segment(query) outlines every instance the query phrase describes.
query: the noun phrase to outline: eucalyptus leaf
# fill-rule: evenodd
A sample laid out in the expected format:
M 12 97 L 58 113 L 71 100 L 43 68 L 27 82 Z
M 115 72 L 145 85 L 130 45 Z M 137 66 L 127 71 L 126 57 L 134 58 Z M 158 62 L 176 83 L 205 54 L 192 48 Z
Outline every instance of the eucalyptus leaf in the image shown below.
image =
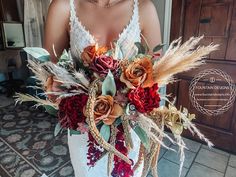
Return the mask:
M 101 136 L 105 139 L 104 140 L 108 142 L 110 137 L 111 132 L 110 131 L 110 126 L 109 126 L 105 124 L 103 124 L 100 130 L 100 132 Z
M 153 53 L 157 52 L 162 49 L 165 45 L 166 44 L 160 44 L 156 46 L 155 46 L 153 50 Z
M 136 125 L 133 129 L 140 139 L 146 149 L 149 150 L 150 148 L 149 138 L 148 137 L 145 131 L 138 125 Z
M 109 71 L 104 81 L 103 80 L 102 89 L 102 95 L 108 95 L 115 96 L 116 92 L 116 87 L 114 78 L 113 74 Z
M 119 44 L 117 43 L 115 43 L 116 48 L 115 46 L 115 52 L 114 59 L 123 59 L 124 57 L 123 53 Z
M 57 123 L 54 130 L 54 135 L 55 137 L 59 134 L 62 129 L 61 125 L 59 124 L 61 123 Z
M 126 107 L 125 111 L 126 115 L 130 115 L 130 104 L 129 102 L 126 106 Z
M 115 127 L 119 126 L 122 122 L 121 117 L 119 117 L 119 119 L 118 117 L 114 123 Z
M 135 42 L 135 44 L 138 49 L 138 54 L 146 54 L 147 52 L 147 47 L 145 47 L 142 43 L 138 42 Z
M 112 56 L 113 54 L 113 50 L 108 50 L 105 55 L 108 56 Z
M 70 59 L 69 56 L 68 52 L 65 50 L 64 50 L 59 60 L 59 62 L 64 62 L 69 60 Z
M 57 116 L 57 112 L 58 112 L 55 108 L 49 105 L 43 105 L 44 109 L 45 107 L 46 112 L 50 114 L 50 115 Z
M 50 60 L 50 55 L 48 51 L 42 48 L 36 47 L 26 47 L 22 49 L 24 50 L 24 51 L 35 58 L 36 59 L 37 59 L 42 62 L 45 62 Z
M 81 133 L 82 132 L 78 131 L 70 129 L 69 132 L 70 132 L 70 136 L 75 135 L 80 135 Z

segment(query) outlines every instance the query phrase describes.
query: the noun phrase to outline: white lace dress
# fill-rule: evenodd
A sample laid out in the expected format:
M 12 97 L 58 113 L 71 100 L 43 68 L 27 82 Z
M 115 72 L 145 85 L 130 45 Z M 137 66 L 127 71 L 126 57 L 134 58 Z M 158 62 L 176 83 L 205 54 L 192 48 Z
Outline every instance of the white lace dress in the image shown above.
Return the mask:
M 71 160 L 75 173 L 75 177 L 107 177 L 107 161 L 108 157 L 106 156 L 104 157 L 96 163 L 95 167 L 91 168 L 87 167 L 87 158 L 88 146 L 87 148 L 88 134 L 74 135 L 70 136 L 69 131 L 68 132 L 68 142 Z M 92 44 L 96 44 L 96 40 L 94 36 L 90 34 L 81 23 L 76 15 L 76 9 L 74 4 L 74 0 L 70 0 L 71 11 L 70 22 L 71 28 L 70 35 L 70 39 L 71 53 L 74 59 L 75 57 L 80 55 L 84 48 Z M 120 46 L 122 51 L 125 56 L 131 56 L 138 51 L 133 44 L 141 41 L 140 34 L 139 18 L 138 5 L 138 0 L 134 0 L 133 13 L 128 25 L 127 25 L 119 35 L 119 37 L 117 41 Z M 132 140 L 133 138 L 134 147 L 129 154 L 129 158 L 133 159 L 136 163 L 138 156 L 140 141 L 136 134 L 131 130 Z M 140 177 L 142 170 L 142 164 L 136 172 L 135 171 L 134 177 Z

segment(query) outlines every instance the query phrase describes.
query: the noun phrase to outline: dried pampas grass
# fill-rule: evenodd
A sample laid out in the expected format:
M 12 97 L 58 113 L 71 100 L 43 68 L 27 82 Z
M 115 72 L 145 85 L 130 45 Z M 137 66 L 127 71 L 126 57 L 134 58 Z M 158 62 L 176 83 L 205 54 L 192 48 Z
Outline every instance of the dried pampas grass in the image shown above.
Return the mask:
M 184 72 L 197 67 L 203 64 L 204 62 L 202 59 L 214 51 L 217 50 L 219 45 L 215 45 L 211 44 L 207 46 L 196 47 L 203 38 L 203 36 L 200 37 L 192 37 L 187 41 L 181 45 L 182 39 L 183 38 L 180 38 L 176 40 L 171 43 L 169 48 L 166 52 L 163 57 L 162 57 L 154 64 L 153 69 L 153 75 L 154 81 L 158 83 L 161 87 L 162 86 L 175 81 L 173 77 L 174 75 L 179 73 Z
M 48 100 L 40 99 L 39 97 L 35 97 L 28 94 L 15 93 L 17 94 L 14 96 L 16 104 L 18 103 L 22 104 L 24 102 L 34 102 L 38 103 L 33 106 L 37 107 L 47 105 L 52 107 L 56 109 L 58 109 L 58 105 L 56 103 L 52 103 L 52 102 Z

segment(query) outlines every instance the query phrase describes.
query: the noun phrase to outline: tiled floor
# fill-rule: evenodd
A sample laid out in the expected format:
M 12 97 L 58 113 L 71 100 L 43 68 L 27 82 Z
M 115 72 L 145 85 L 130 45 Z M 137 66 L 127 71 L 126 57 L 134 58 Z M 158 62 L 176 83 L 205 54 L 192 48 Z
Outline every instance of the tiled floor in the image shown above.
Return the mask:
M 186 144 L 189 149 L 185 151 L 185 161 L 184 166 L 181 177 L 236 177 L 236 156 L 220 150 L 214 148 L 210 149 L 206 146 L 194 141 L 188 139 L 184 139 Z M 178 155 L 174 152 L 165 150 L 166 149 L 161 149 L 159 160 L 158 173 L 159 171 L 159 177 L 178 177 L 179 163 L 179 159 Z M 175 149 L 176 147 L 170 143 L 166 142 L 167 145 Z

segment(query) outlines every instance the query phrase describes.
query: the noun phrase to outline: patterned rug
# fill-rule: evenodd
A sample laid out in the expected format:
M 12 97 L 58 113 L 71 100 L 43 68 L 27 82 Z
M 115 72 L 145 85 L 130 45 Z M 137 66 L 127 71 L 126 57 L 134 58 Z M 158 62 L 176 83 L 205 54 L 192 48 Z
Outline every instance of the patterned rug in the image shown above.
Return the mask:
M 65 131 L 56 137 L 54 137 L 54 129 L 56 122 L 56 118 L 49 115 L 42 110 L 34 108 L 29 104 L 17 105 L 12 104 L 5 107 L 0 107 L 0 128 L 1 126 L 0 135 L 0 177 L 39 177 L 45 174 L 51 177 L 74 177 L 73 170 L 70 161 L 67 143 L 67 133 Z

